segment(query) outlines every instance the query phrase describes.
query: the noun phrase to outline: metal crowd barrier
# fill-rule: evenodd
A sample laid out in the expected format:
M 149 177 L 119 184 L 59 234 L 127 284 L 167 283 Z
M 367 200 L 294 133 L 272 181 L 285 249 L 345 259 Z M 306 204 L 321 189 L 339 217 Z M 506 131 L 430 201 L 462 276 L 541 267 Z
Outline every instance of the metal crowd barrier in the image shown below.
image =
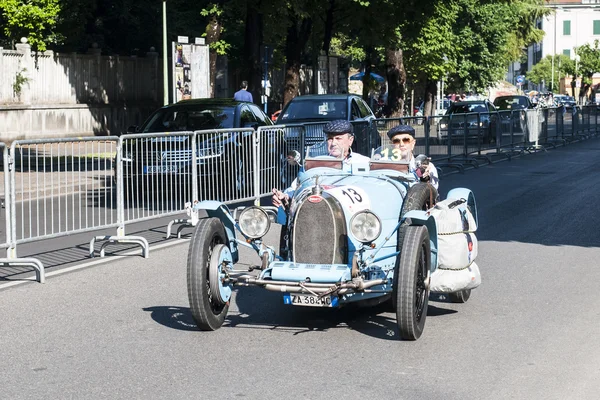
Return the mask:
M 116 236 L 95 236 L 90 243 L 90 256 L 94 257 L 94 244 L 101 240 L 100 256 L 104 256 L 104 248 L 111 243 L 134 243 L 140 245 L 144 256 L 148 257 L 149 250 L 146 238 L 125 235 L 126 224 L 162 217 L 181 215 L 196 201 L 217 200 L 230 204 L 252 201 L 258 202 L 275 188 L 288 188 L 297 175 L 299 166 L 288 162 L 288 156 L 295 149 L 303 159 L 307 146 L 323 141 L 323 122 L 301 125 L 264 126 L 257 129 L 230 129 L 188 132 L 124 135 L 120 137 L 15 141 L 9 150 L 0 142 L 0 149 L 3 155 L 6 239 L 0 246 L 7 250 L 7 257 L 0 262 L 11 265 L 27 265 L 35 268 L 37 281 L 44 282 L 44 267 L 39 260 L 31 258 L 17 258 L 17 244 L 107 228 L 117 228 Z M 573 140 L 598 133 L 598 109 L 594 107 L 576 107 L 571 110 L 557 109 L 516 110 L 508 112 L 467 114 L 452 116 L 394 118 L 354 122 L 356 150 L 365 155 L 370 155 L 370 149 L 387 142 L 387 131 L 397 124 L 406 123 L 415 127 L 417 141 L 414 153 L 428 154 L 438 167 L 463 169 L 467 165 L 478 166 L 480 161 L 489 162 L 496 156 L 509 157 L 515 152 L 522 152 Z M 173 225 L 178 224 L 178 237 L 183 227 L 196 225 L 193 212 L 188 219 L 173 219 L 166 229 L 169 238 Z

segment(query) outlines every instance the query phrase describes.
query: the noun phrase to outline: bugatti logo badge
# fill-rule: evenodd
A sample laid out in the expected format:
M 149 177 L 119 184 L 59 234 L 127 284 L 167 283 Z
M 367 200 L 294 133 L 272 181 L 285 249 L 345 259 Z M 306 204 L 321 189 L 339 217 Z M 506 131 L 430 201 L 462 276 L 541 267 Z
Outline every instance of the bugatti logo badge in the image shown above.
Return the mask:
M 311 203 L 320 203 L 323 199 L 324 198 L 318 195 L 310 195 L 307 200 Z

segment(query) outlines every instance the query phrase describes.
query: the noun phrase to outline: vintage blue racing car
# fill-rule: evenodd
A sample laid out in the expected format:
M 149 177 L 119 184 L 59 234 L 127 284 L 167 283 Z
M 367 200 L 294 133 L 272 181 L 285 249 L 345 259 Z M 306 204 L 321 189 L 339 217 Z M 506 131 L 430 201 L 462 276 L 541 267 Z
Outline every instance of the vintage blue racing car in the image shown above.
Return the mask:
M 239 213 L 232 213 L 225 204 L 215 201 L 196 202 L 193 212 L 206 211 L 208 218 L 198 219 L 190 244 L 187 269 L 188 296 L 192 315 L 201 330 L 217 330 L 225 320 L 234 287 L 252 285 L 282 293 L 283 303 L 295 306 L 338 307 L 358 302 L 368 306 L 389 301 L 395 310 L 400 338 L 415 341 L 422 334 L 426 320 L 431 277 L 439 267 L 438 222 L 431 211 L 439 197 L 436 190 L 430 183 L 421 182 L 409 170 L 408 158 L 393 147 L 384 146 L 374 150 L 371 157 L 349 165 L 340 159 L 324 154 L 317 146 L 308 153 L 282 220 L 279 212 L 282 234 L 278 251 L 262 242 L 277 211 L 272 207 L 247 206 Z M 457 208 L 460 224 L 467 226 L 461 231 L 468 253 L 468 269 L 472 268 L 473 234 L 477 213 L 474 195 L 469 189 L 458 188 L 449 191 L 445 209 Z M 262 261 L 255 271 L 235 270 L 240 246 L 250 247 L 256 250 Z M 445 290 L 453 302 L 466 302 L 472 286 L 451 286 Z M 235 238 L 238 231 L 244 239 Z

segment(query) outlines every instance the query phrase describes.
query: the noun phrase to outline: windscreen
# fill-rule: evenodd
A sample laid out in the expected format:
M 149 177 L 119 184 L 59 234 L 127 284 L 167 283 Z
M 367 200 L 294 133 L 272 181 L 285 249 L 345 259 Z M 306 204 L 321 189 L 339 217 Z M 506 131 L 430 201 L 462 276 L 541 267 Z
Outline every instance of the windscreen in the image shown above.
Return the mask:
M 317 120 L 321 119 L 325 120 L 340 119 L 347 119 L 347 104 L 346 100 L 325 100 L 315 99 L 313 100 L 302 100 L 290 102 L 280 117 L 280 121 L 285 123 L 289 121 L 301 119 L 312 119 Z
M 155 112 L 147 121 L 141 129 L 141 133 L 182 131 L 189 131 L 234 128 L 234 107 L 227 107 L 196 105 L 198 106 L 172 107 L 162 108 Z
M 499 98 L 494 101 L 494 105 L 500 110 L 507 110 L 522 109 L 527 108 L 528 104 L 527 99 L 523 97 L 511 97 L 509 98 Z
M 464 113 L 478 113 L 489 112 L 484 104 L 475 103 L 477 104 L 467 104 L 453 105 L 448 111 L 449 115 L 451 113 L 457 114 Z

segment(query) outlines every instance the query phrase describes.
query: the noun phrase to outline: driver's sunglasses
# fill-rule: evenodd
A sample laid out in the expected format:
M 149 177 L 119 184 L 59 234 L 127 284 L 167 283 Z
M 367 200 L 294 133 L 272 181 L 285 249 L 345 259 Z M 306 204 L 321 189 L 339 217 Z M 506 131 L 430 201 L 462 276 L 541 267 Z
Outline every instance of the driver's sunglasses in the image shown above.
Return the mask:
M 398 144 L 403 143 L 407 144 L 411 142 L 412 140 L 412 138 L 408 137 L 405 137 L 401 138 L 393 139 L 392 142 L 394 144 Z

